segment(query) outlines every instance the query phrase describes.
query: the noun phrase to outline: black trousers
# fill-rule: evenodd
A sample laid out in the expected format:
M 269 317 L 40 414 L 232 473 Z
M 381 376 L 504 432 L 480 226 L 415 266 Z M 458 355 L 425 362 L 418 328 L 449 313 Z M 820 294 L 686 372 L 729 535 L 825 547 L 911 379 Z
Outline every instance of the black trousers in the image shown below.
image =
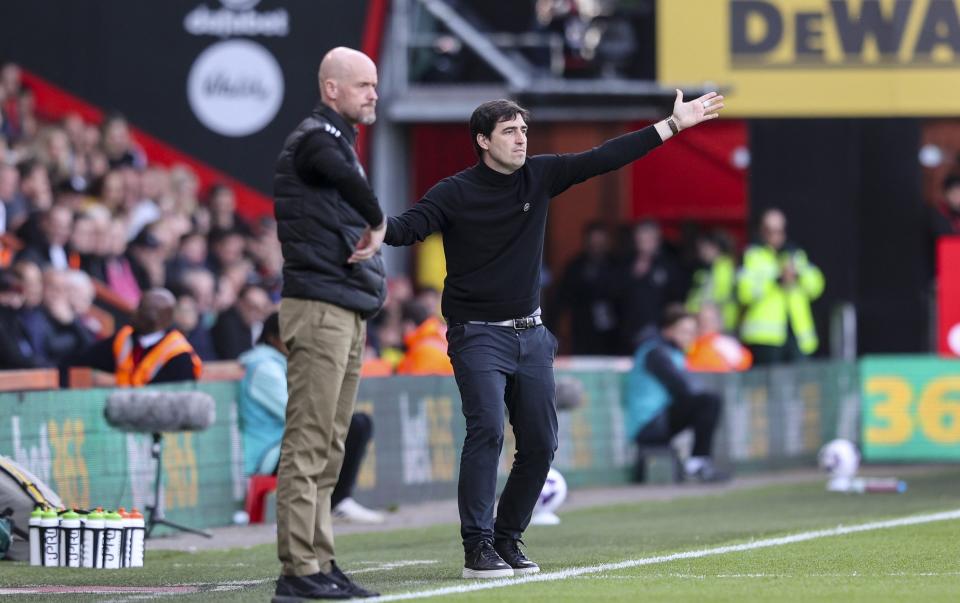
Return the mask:
M 337 483 L 331 495 L 331 508 L 335 506 L 344 499 L 351 496 L 354 488 L 367 447 L 373 435 L 373 422 L 371 417 L 364 413 L 353 413 L 345 442 L 345 450 L 344 457 Z M 277 469 L 272 472 L 276 475 Z
M 636 437 L 637 444 L 654 444 L 665 443 L 680 432 L 691 427 L 694 432 L 694 441 L 692 456 L 711 456 L 714 434 L 719 420 L 722 404 L 721 397 L 712 393 L 701 393 L 674 399 L 662 413 L 643 428 Z
M 345 450 L 344 457 L 337 483 L 331 495 L 331 508 L 335 506 L 344 499 L 351 496 L 353 491 L 368 444 L 373 435 L 373 425 L 372 418 L 364 413 L 353 413 L 345 442 Z
M 462 401 L 462 410 L 466 420 L 466 436 L 461 457 L 458 496 L 462 540 L 465 550 L 472 550 L 481 540 L 519 539 L 528 525 L 557 448 L 557 420 L 553 364 L 558 340 L 543 326 L 522 330 L 507 327 L 453 323 L 448 332 L 449 351 Z M 508 412 L 516 442 L 516 454 L 494 518 L 498 462 L 503 442 L 505 407 Z

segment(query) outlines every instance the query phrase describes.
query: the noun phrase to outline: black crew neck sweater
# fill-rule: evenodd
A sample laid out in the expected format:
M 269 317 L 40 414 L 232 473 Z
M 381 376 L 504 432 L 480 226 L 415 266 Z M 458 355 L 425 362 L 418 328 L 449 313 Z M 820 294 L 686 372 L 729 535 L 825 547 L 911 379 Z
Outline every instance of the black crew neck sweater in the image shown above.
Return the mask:
M 414 206 L 399 216 L 388 219 L 385 243 L 392 246 L 410 245 L 437 231 L 442 232 L 447 271 L 442 299 L 442 313 L 451 321 L 475 320 L 498 321 L 527 316 L 536 310 L 540 302 L 540 278 L 547 213 L 550 199 L 574 185 L 593 177 L 619 168 L 643 156 L 662 142 L 654 127 L 650 126 L 612 139 L 583 153 L 530 156 L 521 168 L 510 174 L 497 172 L 481 162 L 439 182 Z

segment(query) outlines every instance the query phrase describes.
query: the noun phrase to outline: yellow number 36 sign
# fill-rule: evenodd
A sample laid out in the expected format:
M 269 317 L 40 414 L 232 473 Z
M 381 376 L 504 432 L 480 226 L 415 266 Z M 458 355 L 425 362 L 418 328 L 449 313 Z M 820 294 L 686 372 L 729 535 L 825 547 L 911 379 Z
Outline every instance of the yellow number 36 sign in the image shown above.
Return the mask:
M 861 365 L 862 399 L 862 438 L 864 457 L 868 460 L 960 460 L 960 361 L 937 359 L 933 357 L 884 357 L 880 358 L 865 358 Z

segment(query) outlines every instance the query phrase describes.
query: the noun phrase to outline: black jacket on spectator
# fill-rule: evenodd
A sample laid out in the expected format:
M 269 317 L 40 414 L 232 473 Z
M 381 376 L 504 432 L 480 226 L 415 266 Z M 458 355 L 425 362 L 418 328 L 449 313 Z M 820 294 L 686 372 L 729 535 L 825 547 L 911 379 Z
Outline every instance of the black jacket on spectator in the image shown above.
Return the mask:
M 95 339 L 92 333 L 77 320 L 67 323 L 61 323 L 56 320 L 47 312 L 42 312 L 41 328 L 34 334 L 36 338 L 34 345 L 38 360 L 38 365 L 50 367 L 56 367 L 65 359 L 90 345 Z
M 615 299 L 616 263 L 609 257 L 591 258 L 585 254 L 580 254 L 569 263 L 561 280 L 557 294 L 557 303 L 560 307 L 569 309 L 571 318 L 572 351 L 573 355 L 610 355 L 616 352 L 616 336 L 617 318 L 614 303 Z
M 624 263 L 617 278 L 616 309 L 619 320 L 618 330 L 621 338 L 619 353 L 626 355 L 634 353 L 645 329 L 657 324 L 666 305 L 672 302 L 680 302 L 685 296 L 682 275 L 676 263 L 667 255 L 660 253 L 654 258 L 648 271 L 640 277 L 633 274 L 633 259 Z
M 21 323 L 15 310 L 7 307 L 0 307 L 0 370 L 11 369 L 27 369 L 36 367 L 36 357 L 28 334 Z
M 211 331 L 215 350 L 218 357 L 223 360 L 235 360 L 239 355 L 253 347 L 252 334 L 251 328 L 244 323 L 239 313 L 234 306 L 219 315 Z
M 354 264 L 347 263 L 366 227 L 379 225 L 382 215 L 373 197 L 375 211 L 371 209 L 370 198 L 361 198 L 364 189 L 370 195 L 363 170 L 352 147 L 355 136 L 353 128 L 337 113 L 321 103 L 287 138 L 277 161 L 274 183 L 275 213 L 284 260 L 282 296 L 323 301 L 357 312 L 366 319 L 375 314 L 383 304 L 386 295 L 384 263 L 379 253 L 369 260 Z M 310 146 L 309 153 L 300 150 L 301 142 Z

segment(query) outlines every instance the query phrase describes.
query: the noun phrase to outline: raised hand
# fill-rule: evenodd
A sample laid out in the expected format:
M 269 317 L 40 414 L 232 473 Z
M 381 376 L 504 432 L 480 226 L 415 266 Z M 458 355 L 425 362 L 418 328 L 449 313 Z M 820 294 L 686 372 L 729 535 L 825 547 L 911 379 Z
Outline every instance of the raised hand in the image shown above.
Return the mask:
M 724 108 L 724 97 L 715 92 L 710 92 L 688 102 L 683 102 L 683 93 L 678 89 L 673 110 L 673 116 L 679 128 L 684 129 L 694 126 L 704 121 L 717 118 L 720 110 Z

